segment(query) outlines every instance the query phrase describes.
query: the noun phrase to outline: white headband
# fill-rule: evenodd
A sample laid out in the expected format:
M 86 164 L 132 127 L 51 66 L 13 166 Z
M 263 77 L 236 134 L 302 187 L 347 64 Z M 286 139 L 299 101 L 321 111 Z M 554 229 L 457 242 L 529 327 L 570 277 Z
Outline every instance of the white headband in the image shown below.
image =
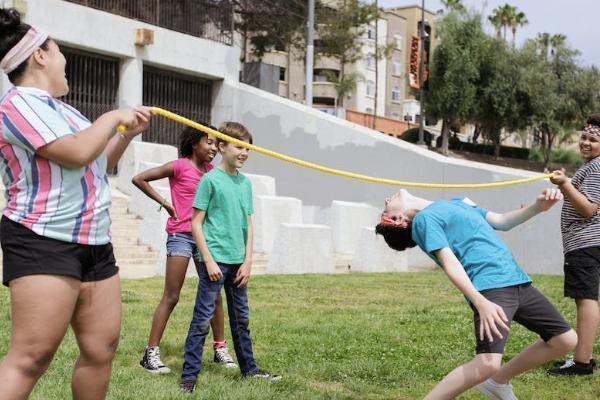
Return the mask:
M 0 67 L 7 75 L 14 70 L 22 63 L 30 57 L 36 49 L 40 46 L 47 40 L 48 36 L 47 34 L 37 30 L 36 28 L 32 26 L 25 35 L 5 56 L 0 62 Z

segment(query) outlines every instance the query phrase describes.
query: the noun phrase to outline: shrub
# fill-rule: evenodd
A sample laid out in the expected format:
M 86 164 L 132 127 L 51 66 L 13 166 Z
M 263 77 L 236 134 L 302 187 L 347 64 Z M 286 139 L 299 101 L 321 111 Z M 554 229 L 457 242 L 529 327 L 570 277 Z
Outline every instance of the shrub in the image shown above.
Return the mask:
M 419 134 L 419 128 L 413 128 L 406 130 L 400 137 L 400 139 L 404 140 L 411 143 L 416 143 L 418 142 Z M 424 130 L 424 140 L 427 146 L 431 146 L 431 144 L 433 139 L 433 135 L 430 131 Z

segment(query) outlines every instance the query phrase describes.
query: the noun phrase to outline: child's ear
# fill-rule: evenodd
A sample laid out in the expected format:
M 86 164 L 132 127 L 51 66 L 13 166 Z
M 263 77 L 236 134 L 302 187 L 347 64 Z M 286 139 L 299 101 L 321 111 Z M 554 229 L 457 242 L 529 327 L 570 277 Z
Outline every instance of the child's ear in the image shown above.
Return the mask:
M 391 200 L 389 197 L 385 199 L 385 203 L 386 205 L 389 204 L 389 203 Z

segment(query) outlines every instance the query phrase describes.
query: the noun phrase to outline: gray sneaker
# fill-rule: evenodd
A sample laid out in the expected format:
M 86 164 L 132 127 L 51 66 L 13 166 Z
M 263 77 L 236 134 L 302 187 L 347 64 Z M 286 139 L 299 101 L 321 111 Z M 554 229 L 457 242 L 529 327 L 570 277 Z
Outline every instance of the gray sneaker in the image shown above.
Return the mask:
M 497 400 L 518 400 L 513 391 L 513 386 L 509 383 L 505 384 L 501 384 L 497 383 L 490 378 L 476 386 L 479 391 L 484 394 L 490 399 Z

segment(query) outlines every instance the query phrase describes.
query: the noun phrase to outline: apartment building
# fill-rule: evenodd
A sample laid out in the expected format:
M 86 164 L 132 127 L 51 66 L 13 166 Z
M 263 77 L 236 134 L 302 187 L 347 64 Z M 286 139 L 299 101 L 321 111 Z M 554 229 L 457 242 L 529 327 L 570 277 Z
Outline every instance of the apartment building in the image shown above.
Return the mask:
M 376 115 L 381 118 L 412 122 L 416 121 L 420 112 L 419 104 L 415 97 L 418 74 L 414 69 L 415 62 L 414 58 L 420 55 L 413 50 L 418 49 L 421 9 L 418 5 L 382 10 L 376 22 L 367 27 L 361 41 L 362 57 L 355 63 L 342 66 L 337 59 L 322 56 L 318 54 L 319 38 L 315 38 L 315 58 L 313 70 L 313 106 L 322 111 L 343 117 L 346 110 L 355 114 Z M 256 66 L 260 65 L 266 72 L 266 81 L 277 80 L 279 84 L 250 83 L 278 94 L 283 97 L 302 103 L 305 101 L 305 64 L 303 55 L 295 49 L 275 49 L 263 56 L 262 60 L 255 60 Z M 360 77 L 354 90 L 340 99 L 331 78 L 342 74 L 355 73 Z M 435 46 L 435 13 L 425 10 L 425 23 L 427 58 Z M 386 47 L 392 48 L 387 57 L 376 60 L 375 54 L 376 44 L 380 49 Z M 252 53 L 248 50 L 247 59 L 252 60 Z M 335 6 L 335 1 L 330 1 L 329 6 Z
M 406 22 L 406 30 L 403 38 L 405 50 L 403 54 L 404 62 L 404 69 L 406 76 L 405 83 L 402 94 L 402 110 L 406 120 L 412 121 L 416 121 L 416 116 L 420 115 L 420 108 L 417 96 L 419 85 L 419 62 L 420 30 L 421 26 L 422 10 L 420 6 L 414 5 L 411 6 L 391 8 L 386 11 L 394 14 L 403 17 Z M 428 70 L 429 60 L 431 55 L 437 44 L 436 36 L 436 25 L 437 15 L 429 10 L 425 9 L 424 14 L 425 25 L 424 26 L 425 40 L 424 44 L 425 48 L 425 69 Z

